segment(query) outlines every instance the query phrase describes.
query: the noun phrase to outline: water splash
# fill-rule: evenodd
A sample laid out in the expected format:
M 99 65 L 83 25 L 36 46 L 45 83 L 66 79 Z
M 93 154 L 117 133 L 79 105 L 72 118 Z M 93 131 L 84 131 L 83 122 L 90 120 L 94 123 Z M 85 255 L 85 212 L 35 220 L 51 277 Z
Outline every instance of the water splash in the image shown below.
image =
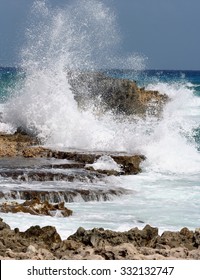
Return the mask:
M 31 25 L 27 30 L 27 43 L 22 52 L 22 67 L 26 74 L 26 78 L 19 86 L 16 91 L 15 95 L 8 104 L 7 121 L 16 127 L 20 126 L 41 138 L 47 144 L 58 145 L 68 147 L 95 149 L 114 149 L 119 150 L 124 149 L 124 139 L 119 139 L 119 135 L 126 129 L 127 124 L 123 123 L 119 132 L 119 126 L 114 117 L 110 113 L 105 115 L 100 118 L 95 115 L 93 110 L 81 111 L 78 107 L 70 88 L 66 75 L 66 71 L 70 69 L 93 70 L 101 68 L 110 68 L 115 66 L 122 67 L 127 64 L 133 68 L 142 68 L 143 58 L 134 54 L 124 60 L 116 57 L 116 47 L 119 42 L 118 31 L 116 27 L 116 21 L 114 13 L 100 1 L 96 0 L 82 0 L 80 1 L 75 1 L 64 10 L 54 9 L 49 9 L 44 1 L 36 1 L 33 6 L 32 14 L 33 18 Z
M 16 128 L 20 126 L 41 138 L 46 145 L 92 150 L 121 151 L 144 153 L 148 159 L 145 164 L 146 170 L 174 172 L 199 172 L 200 160 L 192 134 L 194 130 L 199 124 L 199 117 L 195 114 L 200 100 L 194 96 L 194 90 L 184 82 L 180 83 L 158 83 L 149 85 L 149 88 L 158 90 L 169 95 L 171 100 L 165 108 L 161 121 L 149 115 L 146 119 L 134 119 L 134 122 L 127 118 L 117 118 L 111 112 L 100 116 L 95 114 L 95 104 L 86 110 L 80 110 L 75 100 L 68 81 L 66 73 L 69 69 L 74 70 L 96 70 L 102 68 L 120 68 L 128 67 L 140 71 L 144 65 L 144 57 L 134 54 L 128 57 L 121 58 L 117 57 L 117 46 L 120 41 L 115 14 L 99 0 L 74 1 L 63 10 L 49 8 L 45 1 L 35 1 L 32 12 L 32 22 L 27 31 L 27 43 L 22 50 L 22 64 L 26 77 L 17 85 L 13 98 L 7 103 L 7 107 L 5 120 Z
M 97 159 L 97 161 L 92 164 L 87 164 L 86 167 L 92 167 L 96 170 L 114 170 L 118 172 L 122 172 L 122 170 L 119 164 L 118 164 L 112 159 L 113 158 L 107 155 L 104 155 Z
M 194 95 L 194 89 L 188 86 L 187 80 L 182 82 L 164 83 L 159 82 L 148 86 L 148 89 L 157 90 L 168 95 L 172 99 L 166 106 L 163 113 L 163 117 L 154 128 L 153 132 L 150 137 L 149 142 L 144 148 L 146 156 L 152 162 L 147 162 L 145 163 L 151 171 L 175 173 L 198 173 L 200 170 L 200 155 L 197 149 L 197 145 L 194 138 L 194 131 L 199 125 L 200 117 L 199 119 L 200 98 Z

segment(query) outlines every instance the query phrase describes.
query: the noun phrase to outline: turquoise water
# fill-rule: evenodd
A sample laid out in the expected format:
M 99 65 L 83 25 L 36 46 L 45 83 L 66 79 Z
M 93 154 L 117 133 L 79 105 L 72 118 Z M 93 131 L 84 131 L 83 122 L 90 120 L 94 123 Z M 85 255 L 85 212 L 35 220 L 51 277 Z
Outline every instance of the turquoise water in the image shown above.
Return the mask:
M 15 68 L 7 67 L 0 67 L 0 103 L 5 103 L 6 101 L 9 97 L 11 93 L 11 91 L 14 87 L 16 83 L 19 78 L 19 70 Z

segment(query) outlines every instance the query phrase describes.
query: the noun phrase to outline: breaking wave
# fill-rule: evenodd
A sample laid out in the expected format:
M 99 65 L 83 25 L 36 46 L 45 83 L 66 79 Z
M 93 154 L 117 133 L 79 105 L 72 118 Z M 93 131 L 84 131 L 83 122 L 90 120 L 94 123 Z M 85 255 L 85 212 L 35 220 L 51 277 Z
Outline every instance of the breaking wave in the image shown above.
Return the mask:
M 131 120 L 127 117 L 119 118 L 112 113 L 96 114 L 95 103 L 84 111 L 79 108 L 72 92 L 66 73 L 70 71 L 97 71 L 103 68 L 110 68 L 141 70 L 145 65 L 145 57 L 133 53 L 128 57 L 118 57 L 118 47 L 120 43 L 119 33 L 114 12 L 98 0 L 82 0 L 69 3 L 65 9 L 52 8 L 44 1 L 35 1 L 31 15 L 32 21 L 27 30 L 27 42 L 22 51 L 22 61 L 21 66 L 25 75 L 15 87 L 12 97 L 7 103 L 4 115 L 5 122 L 11 124 L 13 128 L 21 127 L 42 139 L 45 145 L 58 146 L 65 148 L 70 148 L 94 150 L 137 152 L 144 153 L 148 159 L 145 163 L 145 168 L 159 172 L 163 170 L 170 172 L 182 172 L 186 171 L 196 172 L 200 170 L 200 158 L 193 135 L 194 129 L 198 126 L 199 118 L 197 114 L 200 104 L 198 97 L 194 97 L 194 89 L 187 86 L 187 82 L 177 83 L 156 83 L 148 85 L 148 89 L 155 89 L 167 94 L 171 99 L 164 109 L 162 119 L 158 119 L 153 116 L 149 116 L 144 119 L 137 119 Z

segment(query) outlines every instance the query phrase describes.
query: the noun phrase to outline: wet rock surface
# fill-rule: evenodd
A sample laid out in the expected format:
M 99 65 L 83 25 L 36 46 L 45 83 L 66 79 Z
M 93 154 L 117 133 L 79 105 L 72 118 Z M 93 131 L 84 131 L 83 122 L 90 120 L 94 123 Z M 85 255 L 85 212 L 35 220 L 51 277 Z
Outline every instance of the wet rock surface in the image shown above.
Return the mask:
M 69 72 L 68 75 L 71 88 L 80 107 L 84 108 L 90 106 L 92 100 L 93 104 L 96 104 L 96 108 L 103 108 L 103 111 L 110 111 L 110 110 L 116 114 L 124 114 L 129 115 L 144 116 L 148 114 L 159 116 L 162 111 L 163 106 L 169 99 L 167 95 L 159 93 L 158 91 L 145 90 L 145 88 L 139 88 L 136 82 L 125 79 L 117 79 L 110 76 L 104 73 L 92 72 L 94 73 L 88 72 Z
M 63 217 L 67 217 L 72 215 L 72 210 L 69 209 L 64 206 L 64 202 L 63 202 L 56 204 L 52 204 L 47 201 L 42 202 L 37 198 L 35 198 L 31 200 L 27 200 L 21 204 L 17 202 L 5 202 L 1 204 L 0 205 L 0 212 L 7 213 L 11 212 L 12 213 L 16 213 L 20 212 L 24 213 L 28 213 L 32 215 L 41 215 L 52 216 Z
M 20 232 L 17 228 L 13 230 L 0 218 L 0 259 L 21 259 L 56 260 L 54 259 L 73 260 L 79 259 L 86 260 L 152 260 L 167 259 L 200 259 L 199 234 L 199 228 L 192 232 L 185 228 L 178 232 L 165 232 L 160 236 L 158 233 L 158 229 L 147 225 L 142 229 L 134 228 L 125 232 L 117 232 L 100 228 L 95 228 L 91 230 L 86 230 L 83 228 L 79 228 L 76 233 L 72 235 L 65 240 L 62 240 L 54 227 L 48 226 L 44 227 L 32 226 L 24 232 Z M 174 244 L 174 236 L 176 240 Z
M 65 169 L 83 169 L 86 164 L 92 164 L 103 155 L 109 155 L 116 163 L 120 165 L 122 169 L 122 173 L 125 175 L 134 174 L 141 172 L 140 164 L 145 160 L 145 156 L 141 155 L 134 155 L 122 153 L 94 152 L 96 153 L 77 151 L 58 151 L 38 146 L 32 146 L 37 143 L 37 140 L 31 137 L 24 135 L 16 134 L 18 135 L 0 135 L 0 157 L 18 157 L 20 162 L 20 158 L 44 158 L 48 159 L 52 158 L 57 159 L 64 159 L 72 162 L 61 164 L 55 164 L 57 163 L 40 166 L 46 168 Z M 0 164 L 3 165 L 3 160 Z M 96 171 L 97 175 L 99 173 Z M 120 175 L 120 173 L 116 175 Z
M 51 203 L 56 203 L 65 202 L 70 203 L 78 201 L 86 201 L 84 202 L 93 201 L 108 201 L 113 199 L 113 197 L 118 197 L 123 195 L 130 194 L 130 191 L 127 190 L 122 188 L 104 189 L 98 188 L 100 189 L 94 189 L 72 188 L 68 187 L 70 188 L 63 190 L 22 190 L 18 190 L 4 191 L 5 192 L 0 191 L 0 198 L 3 198 L 7 200 L 11 199 L 30 200 L 37 198 L 42 201 L 42 202 L 47 200 Z
M 78 180 L 81 182 L 92 182 L 97 178 L 102 178 L 101 174 L 92 172 L 90 173 L 86 171 L 82 170 L 76 170 L 73 172 L 69 172 L 67 173 L 57 172 L 41 171 L 40 170 L 36 171 L 32 170 L 28 171 L 20 170 L 10 170 L 8 171 L 4 171 L 0 172 L 0 176 L 4 177 L 8 177 L 14 179 L 14 180 L 27 181 L 27 182 L 34 181 L 67 181 L 72 182 L 76 180 Z
M 38 144 L 38 140 L 37 139 L 27 135 L 23 135 L 19 133 L 16 133 L 12 135 L 5 134 L 1 134 L 0 132 L 0 157 L 11 157 L 21 155 L 24 148 L 30 146 Z
M 67 151 L 58 151 L 39 146 L 37 140 L 33 137 L 17 133 L 13 135 L 0 135 L 0 140 L 8 146 L 6 150 L 2 149 L 3 153 L 0 152 L 0 176 L 6 183 L 11 182 L 13 187 L 8 190 L 5 188 L 0 190 L 0 198 L 13 199 L 32 199 L 36 197 L 42 201 L 47 200 L 52 203 L 65 202 L 73 202 L 78 200 L 89 201 L 104 201 L 113 199 L 113 197 L 129 194 L 129 191 L 117 186 L 101 187 L 101 182 L 105 183 L 107 176 L 114 176 L 136 174 L 141 172 L 141 163 L 145 160 L 145 156 L 120 153 L 75 151 L 71 150 Z M 116 164 L 120 166 L 120 171 L 113 170 L 95 169 L 91 166 L 87 167 L 93 164 L 104 155 L 111 158 Z M 47 182 L 50 184 L 55 184 L 55 182 L 66 182 L 66 187 L 56 185 L 53 192 L 52 188 L 44 188 L 42 184 Z M 94 186 L 84 187 L 77 187 L 77 183 L 94 184 Z M 31 190 L 24 187 L 20 187 L 23 182 L 32 184 Z M 40 187 L 36 186 L 36 182 L 41 183 Z M 68 184 L 73 183 L 73 188 Z
M 58 210 L 70 216 L 71 211 L 65 209 L 63 201 L 72 202 L 78 196 L 85 201 L 96 200 L 109 200 L 112 196 L 125 195 L 128 191 L 118 187 L 93 189 L 79 188 L 60 188 L 56 190 L 32 189 L 26 189 L 20 186 L 22 182 L 53 182 L 57 181 L 94 183 L 95 180 L 103 180 L 108 176 L 131 175 L 141 173 L 141 164 L 146 158 L 142 155 L 131 155 L 123 153 L 112 153 L 76 151 L 60 151 L 41 147 L 38 139 L 31 135 L 27 135 L 23 128 L 19 128 L 14 135 L 0 135 L 0 175 L 4 181 L 13 180 L 13 189 L 0 191 L 0 197 L 6 199 L 21 199 L 30 200 L 20 204 L 5 202 L 1 204 L 1 210 L 5 212 L 16 212 L 20 211 L 36 215 L 50 215 Z M 200 258 L 198 251 L 199 237 L 199 231 L 189 234 L 176 235 L 176 243 L 171 236 L 158 236 L 158 229 L 147 226 L 142 230 L 136 228 L 126 232 L 117 232 L 101 229 L 87 230 L 81 228 L 66 240 L 62 240 L 54 227 L 48 226 L 44 227 L 34 226 L 21 233 L 18 228 L 12 229 L 0 218 L 0 259 L 104 259 L 121 259 L 176 258 Z M 163 105 L 168 101 L 168 97 L 155 91 L 147 91 L 143 88 L 139 88 L 135 82 L 115 79 L 99 73 L 78 73 L 75 78 L 71 76 L 70 84 L 81 109 L 90 105 L 90 99 L 99 108 L 103 108 L 100 114 L 110 110 L 117 115 L 138 116 L 143 117 L 147 114 L 160 115 Z M 120 167 L 121 171 L 86 168 L 87 164 L 94 164 L 102 155 L 109 155 Z M 59 204 L 51 206 L 51 201 Z M 62 159 L 69 162 L 56 162 Z M 13 158 L 16 162 L 8 163 Z M 55 162 L 47 162 L 53 158 Z M 85 92 L 88 92 L 87 98 Z M 84 99 L 82 94 L 84 92 Z

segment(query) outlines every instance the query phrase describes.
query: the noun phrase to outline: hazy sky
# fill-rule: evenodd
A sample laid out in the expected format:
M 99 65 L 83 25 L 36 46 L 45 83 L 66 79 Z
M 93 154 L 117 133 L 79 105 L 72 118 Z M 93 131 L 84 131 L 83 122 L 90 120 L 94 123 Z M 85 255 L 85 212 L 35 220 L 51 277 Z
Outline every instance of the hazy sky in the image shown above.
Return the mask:
M 199 34 L 200 26 L 200 0 L 101 0 L 116 12 L 117 18 L 117 23 L 122 37 L 121 50 L 122 54 L 125 55 L 134 52 L 140 53 L 148 57 L 148 68 L 155 69 L 181 69 L 200 70 L 200 38 Z M 24 34 L 29 18 L 29 10 L 34 0 L 0 0 L 0 65 L 4 66 L 9 65 L 15 65 L 18 60 L 18 53 L 24 42 Z M 59 6 L 73 0 L 49 0 L 53 6 Z

